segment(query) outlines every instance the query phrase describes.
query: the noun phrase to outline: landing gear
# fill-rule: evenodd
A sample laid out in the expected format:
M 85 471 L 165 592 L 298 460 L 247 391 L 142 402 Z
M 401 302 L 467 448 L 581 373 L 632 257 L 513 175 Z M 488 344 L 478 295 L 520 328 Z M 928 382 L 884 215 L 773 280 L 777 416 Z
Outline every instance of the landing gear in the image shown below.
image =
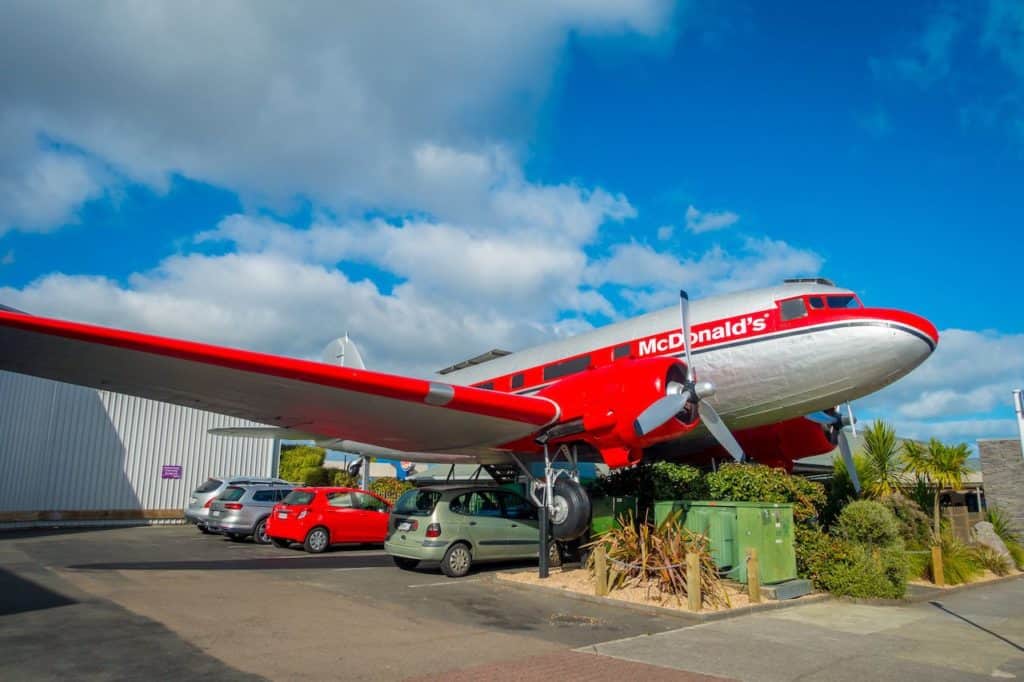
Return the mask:
M 579 483 L 578 464 L 575 446 L 561 445 L 552 458 L 547 442 L 543 443 L 545 460 L 545 471 L 543 480 L 532 479 L 528 468 L 516 459 L 517 464 L 531 479 L 528 489 L 529 495 L 538 508 L 540 537 L 539 558 L 539 577 L 544 578 L 548 577 L 551 556 L 552 540 L 571 541 L 581 536 L 589 527 L 591 511 L 589 496 Z M 554 468 L 553 463 L 562 456 L 571 468 Z

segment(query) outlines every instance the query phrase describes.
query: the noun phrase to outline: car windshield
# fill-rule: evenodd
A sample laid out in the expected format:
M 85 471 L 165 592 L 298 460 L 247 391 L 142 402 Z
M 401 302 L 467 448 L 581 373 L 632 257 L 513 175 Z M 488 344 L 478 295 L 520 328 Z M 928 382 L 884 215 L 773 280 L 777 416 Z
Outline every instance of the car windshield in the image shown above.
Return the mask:
M 222 482 L 220 479 L 210 478 L 200 485 L 194 492 L 200 494 L 216 491 L 221 486 Z
M 283 499 L 283 504 L 290 505 L 307 505 L 313 500 L 315 493 L 308 491 L 292 491 Z
M 427 516 L 431 514 L 441 496 L 441 491 L 415 490 L 411 490 L 403 494 L 396 503 L 393 509 L 394 513 L 399 514 L 419 516 Z
M 244 495 L 245 489 L 241 487 L 231 486 L 226 489 L 220 496 L 218 499 L 225 501 L 236 501 Z

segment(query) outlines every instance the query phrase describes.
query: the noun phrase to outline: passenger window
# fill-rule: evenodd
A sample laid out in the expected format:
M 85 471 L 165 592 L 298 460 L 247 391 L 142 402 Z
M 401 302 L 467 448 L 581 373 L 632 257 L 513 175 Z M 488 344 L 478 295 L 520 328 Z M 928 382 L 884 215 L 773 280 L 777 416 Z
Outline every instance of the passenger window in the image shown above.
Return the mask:
M 580 372 L 589 367 L 590 363 L 590 356 L 584 356 L 568 360 L 545 367 L 543 371 L 543 377 L 545 381 L 559 378 Z
M 449 503 L 449 508 L 453 513 L 478 516 L 501 517 L 501 509 L 495 493 L 488 491 L 478 491 L 459 496 Z
M 613 361 L 623 357 L 629 357 L 631 349 L 630 344 L 624 344 L 614 348 L 613 353 Z
M 811 309 L 824 309 L 824 302 L 822 298 L 817 296 L 808 298 Z
M 356 508 L 368 511 L 386 511 L 386 505 L 380 500 L 372 495 L 365 493 L 359 493 L 357 492 L 352 494 L 355 499 L 355 506 Z
M 327 504 L 332 507 L 341 508 L 352 508 L 353 506 L 352 495 L 347 492 L 335 492 L 327 494 Z
M 269 502 L 276 501 L 277 497 L 276 492 L 272 490 L 265 490 L 261 491 L 256 491 L 253 495 L 253 502 Z
M 518 495 L 508 492 L 500 492 L 503 508 L 503 517 L 511 519 L 532 520 L 537 518 L 536 513 L 536 507 Z
M 524 373 L 520 373 L 513 376 L 511 380 L 511 388 L 514 389 L 522 387 L 524 384 Z
M 808 313 L 803 299 L 791 299 L 781 302 L 781 317 L 782 321 L 787 321 L 805 317 Z

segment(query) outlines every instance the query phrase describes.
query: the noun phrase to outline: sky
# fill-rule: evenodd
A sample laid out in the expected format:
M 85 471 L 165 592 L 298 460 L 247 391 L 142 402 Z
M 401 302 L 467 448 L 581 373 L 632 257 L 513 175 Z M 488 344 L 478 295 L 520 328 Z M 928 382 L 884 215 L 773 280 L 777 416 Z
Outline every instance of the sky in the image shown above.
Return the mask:
M 373 370 L 422 375 L 495 347 L 516 350 L 672 304 L 681 287 L 696 297 L 772 284 L 791 276 L 824 276 L 858 292 L 867 305 L 906 309 L 933 320 L 943 336 L 936 354 L 910 376 L 855 405 L 860 419 L 885 418 L 905 437 L 958 441 L 1017 436 L 1010 389 L 1024 386 L 1024 310 L 1018 290 L 1024 191 L 1024 5 L 1017 0 L 968 2 L 759 3 L 644 0 L 407 3 L 97 2 L 75 4 L 9 0 L 0 12 L 0 303 L 35 313 L 286 355 L 315 359 L 329 340 L 348 331 Z

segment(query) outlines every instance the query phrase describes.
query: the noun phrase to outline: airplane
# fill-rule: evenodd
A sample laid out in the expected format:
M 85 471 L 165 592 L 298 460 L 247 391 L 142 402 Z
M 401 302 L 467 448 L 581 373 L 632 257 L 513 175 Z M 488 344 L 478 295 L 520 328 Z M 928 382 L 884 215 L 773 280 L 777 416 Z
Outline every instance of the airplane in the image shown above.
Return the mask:
M 446 368 L 430 380 L 369 371 L 347 335 L 325 348 L 326 362 L 296 359 L 0 310 L 0 369 L 163 401 L 243 418 L 266 426 L 214 430 L 222 435 L 303 439 L 350 453 L 415 462 L 482 464 L 496 478 L 528 475 L 530 496 L 549 520 L 554 538 L 569 541 L 581 535 L 589 521 L 590 501 L 574 473 L 579 462 L 598 462 L 615 469 L 658 458 L 710 466 L 729 458 L 791 469 L 794 460 L 831 451 L 838 443 L 854 483 L 858 484 L 846 432 L 855 420 L 836 408 L 888 386 L 924 362 L 938 345 L 938 331 L 927 319 L 905 311 L 865 307 L 856 293 L 822 278 L 789 279 L 776 286 L 690 301 L 683 291 L 678 305 L 514 353 L 496 350 Z M 544 477 L 533 477 L 529 463 L 544 461 Z M 561 456 L 570 464 L 568 470 L 553 467 Z

